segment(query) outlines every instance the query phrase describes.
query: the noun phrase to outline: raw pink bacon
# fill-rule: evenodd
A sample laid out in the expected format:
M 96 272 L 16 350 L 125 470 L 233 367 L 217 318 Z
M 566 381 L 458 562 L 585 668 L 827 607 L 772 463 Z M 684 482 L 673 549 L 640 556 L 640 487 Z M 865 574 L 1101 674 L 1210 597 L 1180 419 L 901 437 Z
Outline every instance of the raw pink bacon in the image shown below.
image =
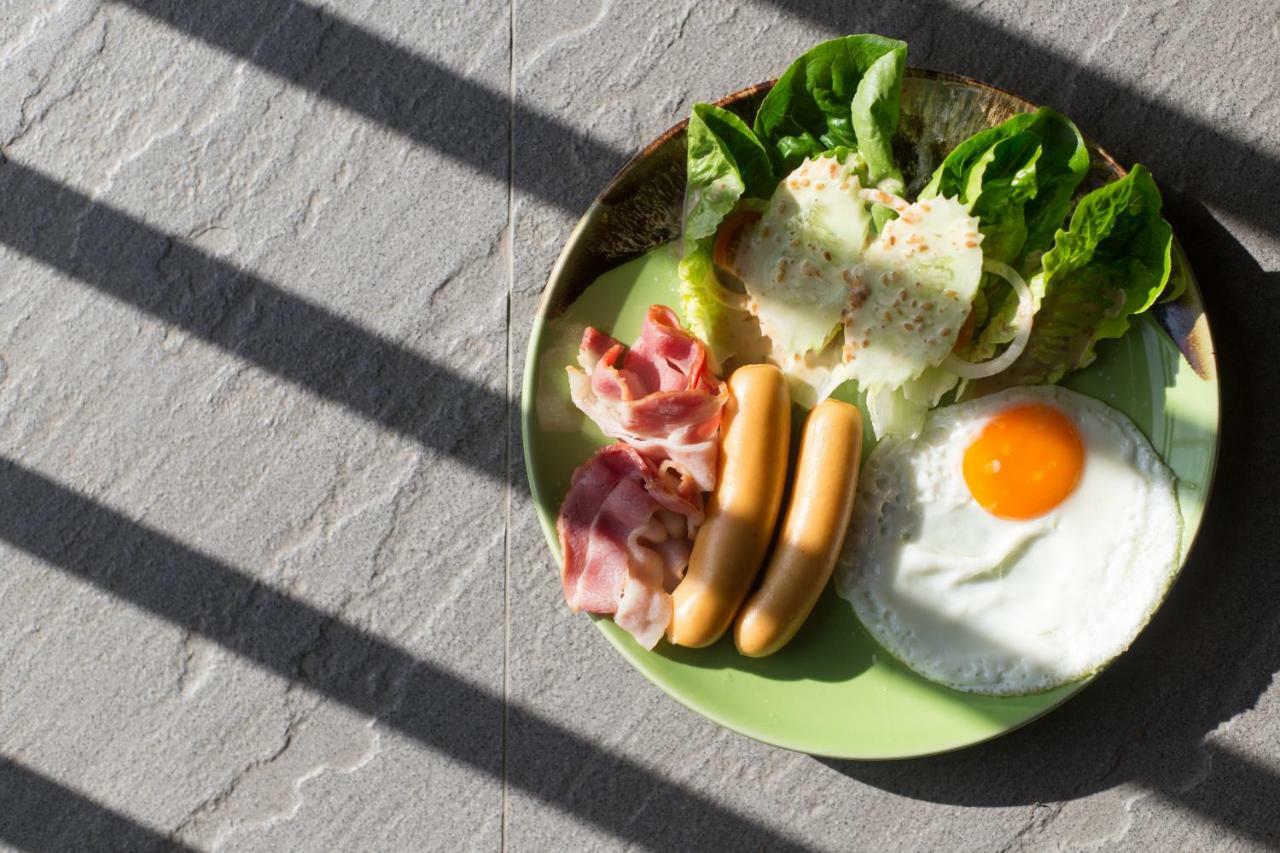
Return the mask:
M 716 436 L 727 391 L 711 370 L 704 344 L 681 328 L 676 314 L 666 306 L 654 305 L 649 309 L 640 338 L 631 349 L 590 326 L 584 333 L 579 353 L 580 368 L 567 367 L 572 400 L 606 435 L 626 442 L 655 462 L 671 461 L 704 492 L 715 488 L 717 456 Z
M 669 463 L 657 464 L 621 441 L 603 448 L 575 471 L 556 523 L 563 556 L 562 579 L 566 601 L 572 610 L 613 615 L 616 624 L 633 635 L 644 648 L 652 648 L 664 634 L 672 615 L 671 592 L 684 574 L 696 530 L 703 520 L 702 496 L 698 486 Z

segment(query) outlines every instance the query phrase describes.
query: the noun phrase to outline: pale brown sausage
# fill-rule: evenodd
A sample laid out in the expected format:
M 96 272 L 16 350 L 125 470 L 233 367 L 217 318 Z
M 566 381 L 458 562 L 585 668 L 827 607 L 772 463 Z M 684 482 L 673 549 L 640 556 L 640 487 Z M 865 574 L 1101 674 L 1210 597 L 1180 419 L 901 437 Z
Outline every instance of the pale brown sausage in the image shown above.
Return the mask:
M 696 536 L 686 576 L 673 592 L 674 612 L 667 639 L 680 646 L 701 647 L 715 643 L 727 630 L 756 577 L 773 534 L 784 489 L 790 434 L 790 402 L 785 379 L 775 366 L 762 364 L 739 367 L 728 379 L 730 393 L 721 424 L 717 483 L 707 506 L 707 517 Z
M 792 639 L 812 611 L 831 575 L 847 530 L 854 501 L 862 444 L 862 420 L 860 410 L 849 404 L 829 398 L 814 408 L 806 419 L 791 499 L 778 542 L 759 586 L 739 614 L 734 629 L 735 644 L 742 655 L 762 658 L 778 651 Z

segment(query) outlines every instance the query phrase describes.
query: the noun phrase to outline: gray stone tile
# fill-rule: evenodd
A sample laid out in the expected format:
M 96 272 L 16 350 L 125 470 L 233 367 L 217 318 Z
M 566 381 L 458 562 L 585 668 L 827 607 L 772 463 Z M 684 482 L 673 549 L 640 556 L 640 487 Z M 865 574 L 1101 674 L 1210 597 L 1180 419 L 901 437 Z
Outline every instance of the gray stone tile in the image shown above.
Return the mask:
M 6 755 L 131 819 L 197 847 L 245 850 L 456 848 L 500 845 L 506 412 L 508 6 L 476 3 L 467 17 L 407 4 L 347 4 L 321 12 L 288 4 L 194 4 L 177 11 L 108 4 L 31 4 L 6 16 L 0 122 L 4 143 L 5 216 L 0 454 L 23 467 L 2 475 L 6 513 L 0 655 L 0 722 Z M 441 118 L 431 92 L 407 91 L 426 71 L 492 92 L 490 100 L 448 107 L 474 151 L 442 150 L 422 127 Z M 76 847 L 87 827 L 67 826 L 56 846 Z
M 1279 263 L 1276 14 L 1266 1 L 1221 10 L 1211 3 L 982 3 L 616 2 L 416 4 L 393 0 L 154 3 L 14 2 L 0 18 L 0 269 L 0 552 L 0 752 L 0 803 L 0 846 L 145 849 L 170 838 L 200 849 L 854 849 L 1271 849 L 1277 838 L 1280 636 L 1270 424 L 1278 391 L 1269 353 Z M 562 241 L 596 190 L 639 147 L 702 101 L 777 74 L 795 53 L 828 34 L 873 30 L 909 38 L 913 64 L 974 75 L 1061 108 L 1123 159 L 1151 166 L 1206 289 L 1220 345 L 1228 426 L 1218 494 L 1195 558 L 1165 608 L 1128 656 L 1069 705 L 1016 734 L 955 755 L 903 764 L 856 765 L 777 751 L 720 729 L 668 699 L 627 666 L 584 619 L 568 613 L 521 478 L 519 431 L 506 402 L 518 387 L 531 316 Z

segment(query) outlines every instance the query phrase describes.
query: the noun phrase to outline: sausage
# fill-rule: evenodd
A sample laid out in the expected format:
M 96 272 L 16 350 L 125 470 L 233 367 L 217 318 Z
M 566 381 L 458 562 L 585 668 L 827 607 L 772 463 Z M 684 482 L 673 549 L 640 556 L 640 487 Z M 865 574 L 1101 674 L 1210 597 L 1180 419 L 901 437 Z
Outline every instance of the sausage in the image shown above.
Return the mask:
M 673 592 L 674 614 L 667 634 L 673 644 L 694 647 L 710 646 L 725 633 L 755 580 L 769 544 L 778 517 L 785 481 L 790 435 L 790 402 L 785 379 L 774 365 L 758 364 L 739 367 L 728 380 L 730 394 L 721 421 L 717 484 L 708 503 L 707 516 L 694 541 L 687 574 Z
M 778 651 L 792 639 L 811 612 L 831 576 L 847 530 L 854 502 L 862 442 L 862 418 L 859 409 L 849 404 L 829 398 L 814 408 L 806 419 L 790 502 L 779 538 L 758 589 L 751 596 L 735 622 L 734 639 L 740 653 L 749 657 L 765 657 Z

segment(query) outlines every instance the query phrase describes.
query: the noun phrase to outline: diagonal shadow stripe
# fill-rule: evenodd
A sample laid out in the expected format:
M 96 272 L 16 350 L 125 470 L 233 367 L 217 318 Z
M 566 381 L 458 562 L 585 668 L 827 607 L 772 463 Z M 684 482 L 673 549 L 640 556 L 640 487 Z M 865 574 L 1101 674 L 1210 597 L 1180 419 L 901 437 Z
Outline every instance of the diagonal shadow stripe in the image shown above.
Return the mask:
M 0 458 L 0 539 L 132 605 L 203 636 L 254 663 L 396 729 L 453 760 L 497 779 L 503 774 L 500 752 L 495 745 L 504 711 L 502 698 L 297 598 L 264 585 L 239 570 L 130 519 L 18 463 Z M 508 725 L 538 745 L 546 764 L 524 763 L 506 768 L 508 782 L 543 802 L 642 848 L 683 849 L 690 845 L 694 826 L 713 845 L 788 850 L 803 846 L 754 819 L 736 813 L 696 791 L 670 781 L 624 757 L 608 753 L 581 736 L 516 705 L 506 705 Z M 644 801 L 662 820 L 636 821 L 637 803 Z M 596 784 L 569 786 L 563 779 L 589 774 Z
M 10 758 L 0 756 L 0 841 L 17 849 L 33 851 L 64 850 L 127 850 L 139 853 L 192 851 L 190 847 L 176 842 Z
M 0 243 L 73 277 L 114 298 L 153 315 L 382 426 L 460 460 L 474 470 L 498 482 L 506 482 L 502 442 L 492 442 L 492 430 L 483 426 L 504 421 L 508 403 L 503 394 L 485 387 L 407 348 L 236 266 L 205 253 L 121 211 L 91 199 L 26 166 L 11 161 L 0 165 Z
M 558 163 L 584 163 L 603 178 L 615 172 L 629 156 L 555 118 L 510 100 L 507 93 L 495 91 L 329 12 L 295 0 L 116 0 L 207 44 L 248 61 L 294 86 L 299 86 L 446 155 L 501 183 L 513 180 L 520 189 L 573 214 L 585 208 L 596 188 L 565 180 L 552 169 L 510 169 L 507 156 L 512 120 L 526 143 L 540 151 L 559 152 Z
M 1272 758 L 1262 746 L 1255 757 L 1243 754 L 1222 744 L 1210 742 L 1202 746 L 1207 778 L 1190 786 L 1148 786 L 1156 796 L 1177 808 L 1188 809 L 1208 819 L 1232 836 L 1251 840 L 1265 849 L 1280 850 L 1280 813 L 1276 812 L 1280 799 L 1280 776 L 1262 760 Z
M 1125 164 L 1137 161 L 1149 166 L 1162 186 L 1174 186 L 1248 222 L 1274 236 L 1280 235 L 1280 207 L 1272 202 L 1280 191 L 1280 159 L 1257 143 L 1240 139 L 1198 117 L 1168 105 L 1073 58 L 1001 27 L 951 2 L 912 2 L 849 3 L 844 0 L 755 0 L 760 5 L 771 5 L 832 35 L 853 32 L 878 32 L 908 40 L 910 64 L 970 75 L 1063 111 Z M 1187 109 L 1196 109 L 1197 103 L 1184 97 Z

